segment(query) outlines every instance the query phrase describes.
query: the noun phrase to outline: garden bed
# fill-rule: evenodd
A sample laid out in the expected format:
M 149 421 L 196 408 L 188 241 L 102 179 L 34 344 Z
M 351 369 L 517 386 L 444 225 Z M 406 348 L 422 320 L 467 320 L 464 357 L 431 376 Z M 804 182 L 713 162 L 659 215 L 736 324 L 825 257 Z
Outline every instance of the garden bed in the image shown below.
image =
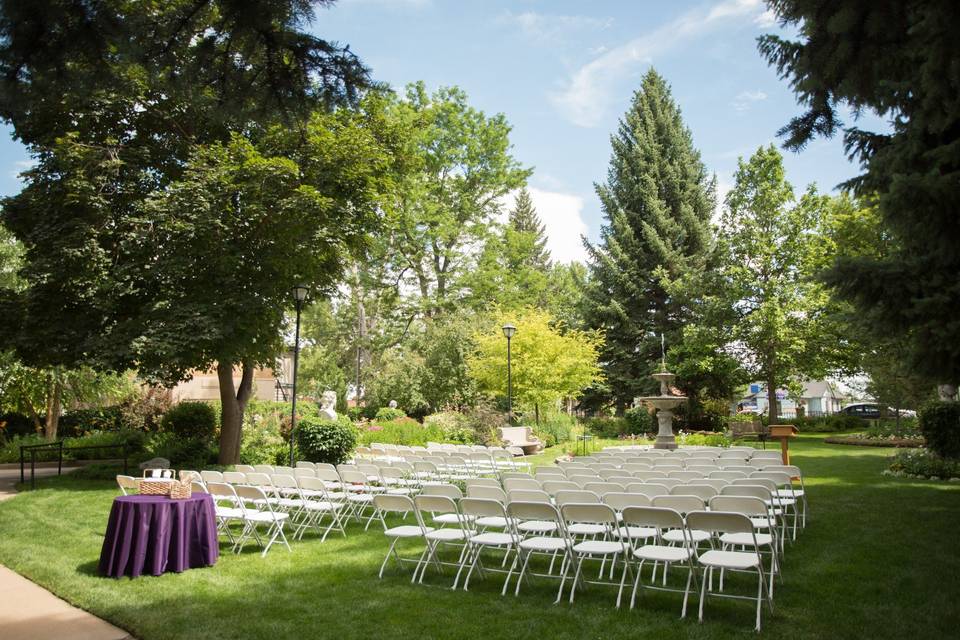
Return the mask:
M 871 437 L 865 434 L 853 434 L 841 436 L 832 436 L 825 439 L 825 443 L 869 447 L 884 447 L 907 448 L 915 448 L 924 446 L 924 440 L 915 438 L 879 438 Z

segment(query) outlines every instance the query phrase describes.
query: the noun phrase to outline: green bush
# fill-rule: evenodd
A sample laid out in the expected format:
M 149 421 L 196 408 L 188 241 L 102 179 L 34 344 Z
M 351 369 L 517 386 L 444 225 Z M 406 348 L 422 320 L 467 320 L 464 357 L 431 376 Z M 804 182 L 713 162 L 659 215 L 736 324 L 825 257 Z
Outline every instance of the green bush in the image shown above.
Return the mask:
M 960 402 L 944 401 L 934 401 L 925 405 L 921 410 L 919 416 L 919 428 L 926 441 L 928 448 L 938 455 L 944 458 L 960 458 Z
M 897 453 L 892 457 L 888 470 L 883 473 L 887 475 L 941 479 L 960 478 L 960 460 L 944 458 L 927 449 L 920 448 L 916 449 L 906 449 Z
M 775 424 L 787 424 L 795 426 L 801 433 L 828 433 L 863 430 L 868 426 L 868 422 L 862 418 L 842 413 L 818 417 L 786 418 L 779 418 Z M 761 418 L 763 425 L 768 426 L 768 421 L 765 414 Z
M 80 447 L 125 445 L 128 456 L 135 457 L 144 451 L 147 438 L 145 432 L 130 430 L 94 432 L 81 437 L 64 439 L 64 457 L 75 460 L 88 460 L 122 458 L 122 451 L 118 449 L 82 449 Z
M 396 408 L 382 407 L 376 411 L 374 420 L 378 422 L 385 422 L 407 417 L 404 411 Z
M 19 461 L 19 447 L 27 445 L 42 444 L 46 442 L 45 438 L 38 434 L 28 434 L 26 435 L 15 435 L 8 437 L 0 447 L 0 463 L 10 463 Z M 50 453 L 45 452 L 41 454 L 38 452 L 37 460 L 46 460 L 50 459 Z M 29 456 L 25 459 L 29 461 Z
M 63 438 L 81 436 L 87 433 L 96 432 L 118 431 L 124 428 L 124 417 L 123 408 L 119 405 L 112 405 L 103 407 L 74 409 L 61 416 L 58 425 L 58 436 Z
M 299 458 L 307 461 L 337 464 L 344 462 L 350 455 L 357 444 L 357 432 L 351 421 L 345 416 L 339 416 L 337 421 L 326 420 L 314 417 L 305 417 L 297 424 L 296 437 Z
M 726 433 L 711 433 L 709 434 L 680 432 L 677 436 L 677 444 L 685 446 L 700 446 L 727 447 L 731 446 L 732 440 Z
M 441 442 L 445 441 L 444 433 L 441 428 L 435 425 L 431 426 L 422 425 L 414 419 L 406 417 L 391 421 L 380 423 L 368 423 L 361 426 L 358 439 L 360 444 L 367 445 L 375 442 L 379 443 L 412 446 L 424 446 L 428 441 Z
M 576 423 L 575 419 L 571 416 L 560 412 L 543 416 L 540 425 L 533 425 L 533 432 L 544 444 L 544 446 L 549 447 L 568 442 L 572 439 L 573 433 L 573 429 Z
M 588 418 L 584 422 L 585 428 L 591 434 L 598 438 L 611 439 L 616 439 L 628 433 L 630 427 L 627 420 L 622 417 L 605 416 L 601 417 Z
M 899 427 L 895 420 L 881 421 L 871 425 L 866 429 L 865 434 L 868 438 L 875 439 L 914 439 L 918 440 L 922 438 L 917 419 L 912 418 L 901 418 Z
M 168 459 L 174 468 L 183 468 L 196 470 L 203 469 L 216 462 L 218 449 L 210 438 L 190 437 L 164 431 L 150 436 L 145 446 L 143 457 L 145 459 L 160 457 Z
M 0 413 L 0 442 L 15 436 L 22 436 L 37 434 L 36 428 L 31 418 L 25 415 L 14 412 Z
M 183 402 L 174 406 L 165 413 L 161 421 L 161 431 L 168 434 L 172 434 L 187 439 L 197 439 L 205 441 L 212 441 L 216 431 L 217 416 L 213 406 L 203 402 Z
M 423 423 L 425 428 L 431 429 L 435 428 L 440 430 L 442 441 L 447 442 L 466 444 L 474 444 L 479 443 L 478 436 L 469 417 L 462 413 L 450 411 L 432 414 L 425 417 Z
M 644 407 L 637 407 L 629 409 L 625 412 L 624 417 L 627 427 L 626 433 L 633 435 L 641 435 L 654 432 L 656 431 L 654 416 Z

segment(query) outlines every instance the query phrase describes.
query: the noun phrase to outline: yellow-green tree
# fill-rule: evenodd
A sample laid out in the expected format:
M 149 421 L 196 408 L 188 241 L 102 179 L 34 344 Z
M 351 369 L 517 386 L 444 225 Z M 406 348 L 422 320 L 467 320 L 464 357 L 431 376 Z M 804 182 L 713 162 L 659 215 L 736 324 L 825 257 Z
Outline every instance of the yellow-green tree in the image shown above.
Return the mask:
M 585 388 L 602 380 L 602 375 L 598 362 L 598 354 L 603 340 L 595 333 L 569 329 L 556 322 L 548 312 L 530 308 L 508 313 L 498 312 L 488 327 L 476 336 L 477 350 L 468 360 L 469 373 L 476 381 L 480 389 L 493 395 L 507 395 L 507 342 L 500 327 L 509 322 L 518 328 L 511 342 L 513 395 L 515 404 L 533 408 L 539 421 L 539 409 L 564 398 L 578 397 Z

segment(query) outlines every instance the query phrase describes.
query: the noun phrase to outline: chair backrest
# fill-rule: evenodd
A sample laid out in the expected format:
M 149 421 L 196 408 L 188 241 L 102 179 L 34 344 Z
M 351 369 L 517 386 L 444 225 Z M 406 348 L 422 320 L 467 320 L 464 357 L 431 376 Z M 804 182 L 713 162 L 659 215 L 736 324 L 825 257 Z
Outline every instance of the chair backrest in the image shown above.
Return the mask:
M 623 525 L 641 527 L 652 527 L 658 529 L 684 529 L 684 519 L 681 513 L 670 508 L 639 505 L 631 505 L 622 510 Z
M 254 465 L 253 471 L 260 473 L 266 473 L 268 474 L 274 472 L 274 467 L 271 465 Z
M 759 498 L 765 501 L 772 499 L 770 490 L 766 487 L 758 485 L 729 485 L 721 490 L 720 495 L 739 496 L 749 496 Z
M 704 474 L 694 471 L 685 470 L 681 471 L 668 471 L 668 478 L 683 481 L 685 482 L 705 478 Z
M 191 492 L 196 493 L 208 493 L 207 489 L 203 483 L 197 480 L 193 480 L 190 484 L 191 484 Z
M 596 482 L 600 482 L 601 478 L 597 475 L 580 472 L 581 473 L 570 474 L 566 477 L 568 481 L 579 484 L 581 487 L 589 483 Z
M 204 470 L 199 473 L 201 478 L 205 483 L 210 482 L 224 482 L 224 477 L 222 472 L 209 470 Z
M 659 507 L 672 509 L 681 513 L 687 513 L 691 511 L 703 510 L 706 506 L 706 501 L 696 496 L 690 495 L 669 495 L 667 496 L 658 496 L 653 498 L 651 502 L 654 507 Z
M 276 473 L 271 476 L 271 481 L 274 487 L 285 489 L 298 489 L 300 488 L 294 476 L 281 473 Z
M 342 480 L 343 483 L 347 484 L 365 486 L 368 482 L 367 474 L 357 469 L 342 467 L 338 473 L 338 480 Z M 320 472 L 318 469 L 318 476 Z
M 461 512 L 464 516 L 475 517 L 499 517 L 506 518 L 506 513 L 504 505 L 502 502 L 495 500 L 471 497 L 465 497 L 459 503 Z
M 719 495 L 719 490 L 709 485 L 699 484 L 694 484 L 678 485 L 670 490 L 670 495 L 687 495 L 696 496 L 702 500 L 707 501 L 714 496 Z
M 318 478 L 327 482 L 340 483 L 341 478 L 336 468 L 329 468 L 318 464 L 315 473 Z
M 316 477 L 316 469 L 312 467 L 311 468 L 303 467 L 299 467 L 294 470 L 294 477 Z
M 324 481 L 314 476 L 298 476 L 296 479 L 300 488 L 309 491 L 319 492 L 325 496 L 327 493 L 327 489 Z
M 626 486 L 626 492 L 644 495 L 650 498 L 661 495 L 669 495 L 670 489 L 666 486 L 661 484 L 649 483 L 637 483 Z
M 788 487 L 792 485 L 792 478 L 789 473 L 778 471 L 761 471 L 751 474 L 750 478 L 756 478 L 769 480 L 774 482 L 779 487 Z
M 542 467 L 536 469 L 534 476 L 547 476 L 552 478 L 555 477 L 563 479 L 566 475 L 561 468 L 553 467 Z
M 582 504 L 599 503 L 601 502 L 599 495 L 589 490 L 562 490 L 555 494 L 554 499 L 557 506 L 561 506 L 565 504 L 584 503 Z
M 629 462 L 622 465 L 622 470 L 632 473 L 649 471 L 653 468 L 651 464 L 644 463 L 638 462 Z
M 655 470 L 663 468 L 671 468 L 682 469 L 683 465 L 682 461 L 678 459 L 666 458 L 661 458 L 656 460 L 655 459 L 653 466 Z
M 500 474 L 502 479 L 515 479 L 513 478 L 522 479 L 533 479 L 533 476 L 531 474 L 524 472 L 518 472 L 515 471 L 511 472 L 504 472 Z
M 455 514 L 460 515 L 460 512 L 454 499 L 443 495 L 427 495 L 421 494 L 414 497 L 414 502 L 417 508 L 421 512 L 427 512 L 433 514 Z
M 117 483 L 122 493 L 126 496 L 128 491 L 138 491 L 138 482 L 136 478 L 126 475 L 117 475 L 116 478 Z
M 724 487 L 730 484 L 730 480 L 720 479 L 712 479 L 709 478 L 705 479 L 699 480 L 695 483 L 698 485 L 704 485 L 713 487 L 718 493 Z
M 242 473 L 255 472 L 255 468 L 252 465 L 238 464 L 234 466 L 234 471 Z
M 651 498 L 643 494 L 622 492 L 620 493 L 608 493 L 602 496 L 602 502 L 609 505 L 616 511 L 621 511 L 626 508 L 631 507 L 643 507 L 651 505 Z
M 561 529 L 561 533 L 565 532 L 561 515 L 555 506 L 548 502 L 509 501 L 507 505 L 507 514 L 510 519 L 522 521 L 537 520 L 552 522 L 556 523 Z
M 500 484 L 495 478 L 471 478 L 465 480 L 465 486 L 468 490 L 472 487 L 477 486 L 493 487 L 500 488 Z
M 503 480 L 503 487 L 508 493 L 515 490 L 541 490 L 541 483 L 532 478 L 507 478 Z
M 769 510 L 765 502 L 760 498 L 748 496 L 731 496 L 719 495 L 710 499 L 709 504 L 711 510 L 737 513 L 741 513 L 748 516 L 755 516 L 769 517 Z
M 633 477 L 640 481 L 646 481 L 651 479 L 660 478 L 664 477 L 664 470 L 657 471 L 651 470 L 645 471 L 636 471 L 632 473 Z
M 473 485 L 467 485 L 467 497 L 491 500 L 495 500 L 504 504 L 507 502 L 507 494 L 499 486 Z
M 382 467 L 379 469 L 381 478 L 385 481 L 388 479 L 395 480 L 403 479 L 407 474 L 401 469 L 395 466 L 391 466 L 389 467 Z
M 601 503 L 595 504 L 565 504 L 560 507 L 560 511 L 563 518 L 567 523 L 575 522 L 579 523 L 604 524 L 615 528 L 619 528 L 619 523 L 615 512 L 609 505 Z
M 237 502 L 238 495 L 234 487 L 228 484 L 220 482 L 211 482 L 206 484 L 206 491 L 212 496 L 215 501 L 219 501 L 223 500 L 228 501 L 232 504 Z
M 269 474 L 260 472 L 246 473 L 246 484 L 254 486 L 271 486 L 271 480 Z
M 667 487 L 669 489 L 684 483 L 679 480 L 665 477 L 659 478 L 654 478 L 644 481 L 648 483 L 659 484 Z
M 425 527 L 419 512 L 416 508 L 414 502 L 410 497 L 405 495 L 385 494 L 378 494 L 373 497 L 374 505 L 380 514 L 382 519 L 384 513 L 401 513 L 406 514 L 412 512 L 415 514 L 416 522 L 423 532 L 425 532 Z M 383 520 L 385 529 L 387 526 Z
M 267 511 L 272 511 L 272 506 L 268 500 L 266 495 L 261 487 L 245 485 L 237 485 L 233 487 L 237 495 L 240 499 L 239 503 L 243 509 L 250 508 L 245 502 L 256 502 L 258 508 Z
M 463 493 L 456 485 L 450 484 L 436 484 L 434 485 L 427 485 L 422 488 L 421 495 L 430 496 L 437 496 L 446 497 L 452 500 L 459 500 L 463 497 Z
M 538 502 L 551 503 L 549 494 L 541 490 L 516 490 L 507 492 L 508 496 L 508 502 Z
M 751 477 L 744 479 L 738 479 L 731 482 L 732 485 L 749 485 L 762 486 L 768 489 L 772 494 L 776 492 L 778 488 L 778 483 L 769 479 L 761 477 Z
M 584 490 L 593 492 L 600 496 L 601 496 L 607 493 L 618 492 L 622 492 L 625 490 L 625 486 L 617 483 L 607 482 L 593 482 L 589 483 L 586 483 L 583 488 Z
M 600 477 L 604 480 L 608 480 L 614 477 L 622 476 L 626 473 L 622 469 L 614 468 L 604 468 L 602 469 L 598 469 L 598 473 Z
M 296 464 L 296 468 L 301 469 L 311 469 L 311 470 L 315 469 L 315 463 L 308 461 L 298 461 Z
M 558 491 L 571 490 L 578 490 L 582 488 L 579 484 L 565 480 L 547 480 L 542 483 L 542 489 L 551 495 L 555 495 Z
M 713 533 L 753 533 L 754 529 L 750 520 L 745 514 L 717 511 L 696 511 L 686 514 L 686 522 L 689 529 L 701 530 Z
M 731 471 L 723 470 L 721 471 L 715 471 L 709 474 L 709 479 L 720 479 L 731 480 L 748 477 L 748 475 L 742 472 L 736 471 Z
M 236 471 L 223 471 L 223 477 L 222 481 L 229 484 L 246 484 L 247 482 L 245 473 Z

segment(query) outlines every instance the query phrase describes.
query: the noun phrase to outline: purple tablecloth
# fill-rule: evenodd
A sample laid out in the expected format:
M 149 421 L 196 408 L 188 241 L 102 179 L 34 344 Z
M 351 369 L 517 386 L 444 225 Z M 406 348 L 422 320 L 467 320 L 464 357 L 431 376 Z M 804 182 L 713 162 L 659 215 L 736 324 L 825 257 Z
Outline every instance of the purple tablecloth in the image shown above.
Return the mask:
M 181 572 L 187 569 L 214 565 L 218 557 L 218 542 L 214 503 L 208 494 L 194 493 L 190 499 L 176 500 L 161 496 L 139 495 L 122 496 L 115 499 L 111 511 L 99 563 L 100 574 L 117 578 L 124 575 L 135 577 L 145 574 L 159 575 L 165 572 Z

